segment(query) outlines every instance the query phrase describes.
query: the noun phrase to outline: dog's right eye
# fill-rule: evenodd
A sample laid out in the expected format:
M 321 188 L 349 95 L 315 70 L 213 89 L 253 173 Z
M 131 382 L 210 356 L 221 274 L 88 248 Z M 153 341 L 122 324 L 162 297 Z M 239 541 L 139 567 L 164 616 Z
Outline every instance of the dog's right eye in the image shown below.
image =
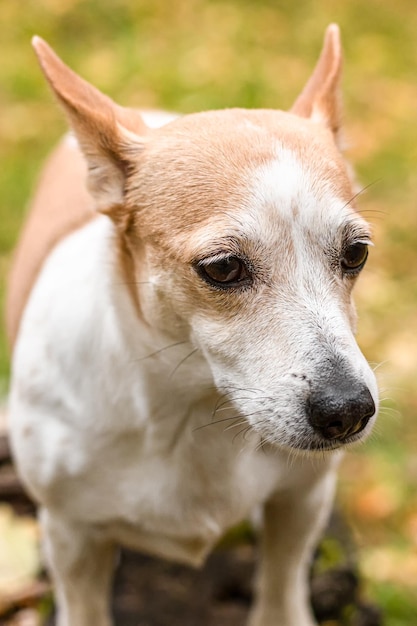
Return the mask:
M 343 256 L 341 260 L 341 267 L 345 274 L 357 274 L 362 269 L 366 262 L 368 255 L 368 247 L 367 243 L 359 241 L 347 247 L 344 252 Z
M 201 277 L 211 284 L 218 287 L 227 288 L 240 286 L 250 281 L 250 275 L 247 266 L 243 260 L 235 256 L 231 256 L 216 260 L 205 260 L 197 264 L 197 270 Z

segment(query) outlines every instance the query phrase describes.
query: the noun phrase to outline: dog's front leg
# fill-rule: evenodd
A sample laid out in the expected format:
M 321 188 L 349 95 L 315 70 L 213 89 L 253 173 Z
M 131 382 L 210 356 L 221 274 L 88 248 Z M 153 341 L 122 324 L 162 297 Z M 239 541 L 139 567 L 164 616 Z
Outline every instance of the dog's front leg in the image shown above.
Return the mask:
M 335 472 L 331 471 L 319 476 L 313 476 L 297 488 L 277 493 L 265 504 L 264 511 L 261 544 L 261 562 L 259 568 L 257 583 L 257 595 L 250 619 L 250 626 L 314 626 L 315 622 L 310 608 L 308 579 L 310 566 L 315 548 L 328 517 L 332 504 L 335 480 Z M 310 474 L 315 473 L 313 466 Z
M 45 552 L 55 588 L 55 595 L 57 602 L 57 626 L 112 626 L 109 609 L 109 601 L 112 573 L 114 565 L 114 548 L 112 544 L 100 538 L 88 527 L 67 521 L 43 508 L 40 515 Z

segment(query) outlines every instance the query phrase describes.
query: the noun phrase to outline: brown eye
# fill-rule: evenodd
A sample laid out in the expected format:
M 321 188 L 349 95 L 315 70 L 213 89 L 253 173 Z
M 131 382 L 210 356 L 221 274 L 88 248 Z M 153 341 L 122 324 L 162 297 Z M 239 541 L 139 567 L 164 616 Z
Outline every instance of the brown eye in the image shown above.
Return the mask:
M 365 264 L 368 256 L 368 247 L 366 243 L 358 242 L 347 247 L 344 252 L 343 256 L 341 260 L 341 266 L 343 271 L 348 274 L 354 274 L 360 271 Z
M 201 276 L 210 283 L 222 287 L 233 287 L 249 280 L 250 276 L 245 263 L 237 257 L 228 257 L 215 261 L 202 262 L 198 266 L 198 270 Z

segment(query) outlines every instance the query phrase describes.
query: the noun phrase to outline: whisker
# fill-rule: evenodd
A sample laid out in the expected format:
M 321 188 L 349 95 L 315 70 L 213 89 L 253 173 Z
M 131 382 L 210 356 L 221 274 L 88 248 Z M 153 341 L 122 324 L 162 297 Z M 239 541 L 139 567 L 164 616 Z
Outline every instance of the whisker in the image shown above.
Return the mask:
M 154 283 L 151 281 L 123 281 L 119 282 L 115 282 L 111 284 L 114 286 L 122 286 L 127 285 L 125 286 L 134 285 L 150 285 L 154 286 Z
M 376 179 L 376 180 L 370 183 L 363 187 L 350 198 L 345 204 L 342 208 L 344 209 L 345 208 L 349 205 L 356 199 L 363 194 L 371 187 L 380 182 L 381 182 L 382 179 Z
M 224 401 L 219 404 L 215 412 L 217 413 L 218 411 L 228 404 L 232 403 L 235 401 L 249 400 L 253 400 L 253 398 L 241 397 L 235 397 Z
M 381 361 L 381 362 L 371 366 L 374 372 L 375 372 L 381 367 L 389 362 L 389 359 L 385 359 L 387 360 Z
M 255 415 L 262 414 L 262 409 L 251 413 L 245 414 L 239 414 L 219 419 L 213 420 L 205 424 L 199 426 L 193 429 L 193 432 L 207 427 L 226 422 L 230 421 L 234 421 L 240 418 L 241 422 L 237 425 L 247 424 L 247 418 Z M 236 426 L 236 424 L 228 427 L 224 430 L 224 432 Z M 252 427 L 250 424 L 249 426 L 251 429 Z
M 228 401 L 228 403 L 232 404 L 229 406 L 227 406 L 227 402 L 226 404 L 225 402 L 226 406 L 222 406 L 217 409 L 216 413 L 217 413 L 230 410 L 232 408 L 233 408 L 232 400 Z M 261 408 L 256 411 L 256 412 L 260 412 L 266 410 L 262 408 Z M 244 412 L 245 416 L 247 414 L 243 411 L 241 411 L 242 415 Z M 239 400 L 242 399 L 247 399 L 245 398 L 238 398 Z M 251 413 L 251 415 L 253 414 L 255 413 Z
M 139 362 L 157 355 L 171 348 L 188 343 L 190 343 L 187 341 L 181 341 L 169 345 L 155 351 L 145 356 L 138 359 L 134 359 L 132 362 Z
M 231 385 L 222 385 L 221 388 L 227 390 L 238 391 L 242 391 L 256 393 L 264 393 L 264 390 L 256 388 L 245 387 L 245 388 L 235 386 Z
M 238 415 L 238 416 L 234 415 L 229 417 L 216 420 L 206 423 L 197 427 L 193 428 L 193 432 L 196 431 L 200 430 L 204 428 L 229 421 L 238 419 L 238 418 L 242 416 Z
M 228 404 L 237 401 L 247 400 L 252 402 L 257 401 L 266 401 L 273 402 L 274 400 L 273 396 L 263 395 L 257 395 L 256 397 L 252 397 L 240 396 L 235 397 L 233 396 L 226 400 L 218 404 L 215 413 L 221 409 Z
M 246 439 L 245 438 L 248 431 L 251 430 L 251 426 L 249 425 L 239 431 L 239 432 L 235 434 L 232 440 L 232 445 L 233 445 L 237 437 L 243 433 L 243 438 L 246 442 Z
M 384 217 L 390 214 L 386 211 L 385 211 L 378 209 L 362 209 L 357 211 L 362 215 L 366 215 L 369 214 L 373 216 L 376 215 L 379 217 Z
M 216 414 L 221 412 L 230 411 L 233 407 L 232 400 L 229 401 L 230 405 L 231 406 L 222 406 L 222 407 L 217 409 L 216 412 Z
M 169 376 L 169 380 L 170 379 L 174 376 L 175 372 L 179 369 L 181 365 L 183 365 L 186 360 L 187 360 L 196 353 L 199 349 L 200 348 L 195 348 L 186 356 L 178 363 Z
M 255 449 L 256 452 L 260 451 L 260 450 L 266 455 L 267 452 L 265 448 L 266 445 L 270 445 L 271 443 L 271 441 L 269 441 L 268 437 L 261 436 L 260 440 Z
M 219 403 L 224 400 L 227 396 L 227 394 L 221 394 L 217 399 L 214 406 L 212 413 L 212 420 L 218 411 Z
M 242 419 L 242 420 L 234 424 L 232 424 L 228 426 L 224 429 L 224 432 L 226 432 L 232 429 L 237 427 L 242 426 L 248 422 L 244 419 Z

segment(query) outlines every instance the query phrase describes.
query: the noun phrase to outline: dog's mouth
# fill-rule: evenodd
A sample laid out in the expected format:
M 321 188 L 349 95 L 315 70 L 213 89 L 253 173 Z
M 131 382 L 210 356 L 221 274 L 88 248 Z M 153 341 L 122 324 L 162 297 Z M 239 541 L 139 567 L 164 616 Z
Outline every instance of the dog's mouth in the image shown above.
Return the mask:
M 357 423 L 359 424 L 347 434 L 337 437 L 327 438 L 320 436 L 320 440 L 318 443 L 314 438 L 307 448 L 313 451 L 318 450 L 330 451 L 350 447 L 365 440 L 370 432 L 370 428 L 368 427 L 370 419 L 375 415 L 375 411 L 370 415 L 366 416 L 366 418 Z
M 328 441 L 327 440 L 313 441 L 297 446 L 298 449 L 303 451 L 320 452 L 329 452 L 342 449 L 350 446 L 363 440 L 363 436 L 359 435 L 350 437 L 347 439 L 343 439 Z
M 348 448 L 365 440 L 369 433 L 369 429 L 363 429 L 348 436 L 329 439 L 321 436 L 317 433 L 313 432 L 295 435 L 289 437 L 272 436 L 270 430 L 266 436 L 261 434 L 259 426 L 253 429 L 261 435 L 261 442 L 260 446 L 264 449 L 268 448 L 272 450 L 281 448 L 294 453 L 298 452 L 308 454 L 325 454 Z
M 357 435 L 344 440 L 334 440 L 330 441 L 318 438 L 305 436 L 304 438 L 295 439 L 287 441 L 269 436 L 265 437 L 261 436 L 257 448 L 264 452 L 269 451 L 272 453 L 278 450 L 282 450 L 292 454 L 318 455 L 316 454 L 324 455 L 339 451 L 345 448 L 348 448 L 363 440 L 363 436 Z M 256 429 L 250 429 L 257 433 Z
M 284 404 L 280 398 L 264 397 L 244 397 L 245 405 L 239 408 L 239 397 L 234 405 L 249 426 L 243 430 L 245 435 L 253 430 L 261 440 L 260 448 L 283 449 L 297 453 L 328 453 L 350 447 L 366 439 L 371 430 L 376 413 L 376 405 L 368 388 L 362 384 L 356 386 L 346 383 L 344 387 L 324 387 L 314 394 L 310 392 L 308 398 L 292 398 L 290 403 L 286 393 L 284 397 L 289 403 L 282 412 L 278 409 Z

